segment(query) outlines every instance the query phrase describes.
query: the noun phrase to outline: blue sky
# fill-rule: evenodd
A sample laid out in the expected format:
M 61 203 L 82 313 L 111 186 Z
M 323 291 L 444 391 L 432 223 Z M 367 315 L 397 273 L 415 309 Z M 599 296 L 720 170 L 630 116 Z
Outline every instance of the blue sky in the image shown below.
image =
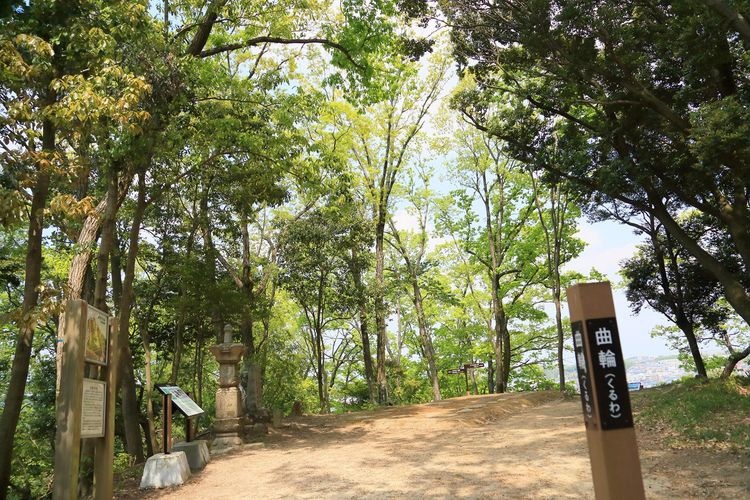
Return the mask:
M 650 333 L 654 326 L 668 323 L 664 316 L 646 307 L 637 316 L 632 312 L 621 287 L 616 286 L 622 281 L 618 273 L 620 263 L 634 254 L 635 248 L 640 242 L 629 227 L 610 221 L 591 223 L 581 221 L 579 225 L 579 237 L 588 244 L 580 256 L 567 265 L 566 269 L 588 273 L 592 267 L 608 277 L 613 286 L 613 296 L 624 358 L 639 356 L 654 356 L 677 353 L 667 347 L 662 338 L 651 338 Z

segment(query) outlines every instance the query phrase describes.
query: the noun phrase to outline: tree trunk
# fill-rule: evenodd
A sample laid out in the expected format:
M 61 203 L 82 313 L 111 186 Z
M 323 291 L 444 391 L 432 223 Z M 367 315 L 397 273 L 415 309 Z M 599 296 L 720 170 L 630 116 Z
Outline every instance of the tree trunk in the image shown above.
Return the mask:
M 187 313 L 187 287 L 186 280 L 182 279 L 180 286 L 180 293 L 178 303 L 178 313 L 175 331 L 174 344 L 174 349 L 170 379 L 170 384 L 176 384 L 177 382 L 183 349 L 184 349 L 183 336 L 185 328 Z M 192 254 L 197 227 L 195 223 L 192 227 L 186 243 L 185 258 L 189 259 Z
M 494 387 L 495 393 L 503 393 L 505 389 L 503 367 L 503 346 L 504 338 L 503 331 L 504 313 L 502 303 L 499 297 L 499 278 L 491 273 L 492 285 L 492 309 L 494 321 L 493 330 L 493 337 L 494 356 L 497 363 L 495 371 Z
M 419 284 L 416 276 L 412 274 L 412 285 L 414 296 L 413 302 L 416 310 L 421 344 L 426 359 L 428 364 L 428 371 L 433 393 L 433 400 L 438 401 L 442 399 L 440 391 L 435 352 L 432 340 L 427 327 L 427 323 L 423 308 L 423 301 Z
M 565 390 L 565 371 L 563 355 L 564 357 L 564 342 L 565 338 L 562 319 L 561 304 L 560 287 L 558 282 L 558 286 L 553 290 L 554 299 L 557 336 L 557 355 L 559 379 L 559 390 L 563 393 Z
M 503 384 L 502 389 L 503 392 L 507 392 L 508 386 L 511 362 L 510 333 L 507 326 L 507 318 L 506 316 L 503 326 L 503 346 L 502 371 L 503 375 L 502 380 Z
M 375 290 L 374 299 L 376 331 L 376 377 L 378 392 L 378 402 L 381 404 L 387 404 L 389 399 L 385 368 L 387 336 L 386 335 L 386 311 L 384 294 L 385 290 L 384 275 L 384 243 L 385 215 L 382 213 L 382 220 L 379 220 L 376 226 L 376 249 Z
M 116 171 L 110 171 L 107 177 L 107 189 L 106 193 L 107 205 L 101 224 L 102 231 L 96 261 L 96 270 L 93 300 L 94 307 L 109 314 L 109 308 L 106 299 L 107 295 L 109 268 L 109 259 L 113 251 L 116 239 L 115 230 L 115 219 L 117 208 L 118 184 L 118 176 Z M 83 498 L 88 497 L 93 490 L 93 462 L 95 458 L 95 449 L 93 440 L 84 440 L 81 446 L 81 465 L 79 479 L 79 495 Z M 101 368 L 89 365 L 85 367 L 84 377 L 95 379 L 101 379 Z
M 731 272 L 719 261 L 712 255 L 707 252 L 692 238 L 688 235 L 667 210 L 660 199 L 651 195 L 650 200 L 654 210 L 654 214 L 664 226 L 667 231 L 689 252 L 694 256 L 704 269 L 710 273 L 722 286 L 727 300 L 733 308 L 743 319 L 750 326 L 750 297 L 736 274 Z
M 121 390 L 123 420 L 126 438 L 126 450 L 139 464 L 145 460 L 139 423 L 141 419 L 140 410 L 136 395 L 136 388 L 132 356 L 129 344 L 130 318 L 132 312 L 134 292 L 133 287 L 136 263 L 139 247 L 139 238 L 141 226 L 147 206 L 145 172 L 138 172 L 138 187 L 137 202 L 129 234 L 128 252 L 124 276 L 123 291 L 120 306 L 120 370 L 118 379 L 122 378 Z M 150 393 L 150 386 L 146 389 Z
M 749 356 L 750 356 L 750 346 L 743 351 L 738 353 L 732 353 L 728 358 L 721 376 L 721 379 L 726 379 L 732 374 L 738 363 Z
M 209 216 L 208 199 L 210 186 L 204 186 L 205 191 L 201 199 L 201 218 L 205 250 L 205 257 L 211 281 L 212 298 L 210 296 L 210 310 L 212 326 L 216 344 L 221 344 L 223 340 L 224 321 L 220 304 L 220 298 L 216 296 L 218 292 L 218 288 L 216 256 L 217 252 L 213 242 L 211 225 Z
M 493 357 L 488 358 L 488 392 L 491 394 L 495 392 L 495 384 L 494 380 L 495 376 L 495 368 L 493 362 Z
M 145 391 L 147 418 L 147 448 L 151 454 L 153 450 L 158 448 L 156 439 L 155 420 L 155 416 L 153 404 L 153 380 L 151 364 L 152 360 L 151 355 L 150 342 L 150 338 L 146 319 L 141 323 L 141 334 L 144 350 L 144 367 L 146 383 Z
M 357 296 L 357 305 L 360 328 L 359 328 L 362 345 L 365 377 L 368 387 L 369 398 L 372 403 L 377 402 L 377 388 L 375 382 L 373 367 L 369 334 L 368 314 L 365 290 L 362 281 L 362 269 L 354 263 L 351 270 Z M 352 263 L 357 262 L 357 257 L 356 250 L 352 248 Z
M 203 402 L 203 340 L 200 336 L 196 346 L 195 365 L 195 371 L 197 386 L 195 390 L 196 398 L 196 403 L 200 406 L 202 406 Z
M 509 375 L 510 365 L 510 350 L 509 333 L 507 327 L 507 319 L 502 302 L 498 299 L 496 303 L 495 318 L 495 339 L 494 343 L 495 357 L 497 361 L 495 380 L 495 393 L 506 393 Z
M 37 178 L 32 192 L 25 264 L 23 301 L 21 308 L 21 318 L 11 371 L 2 414 L 0 418 L 0 449 L 0 499 L 5 499 L 9 488 L 10 480 L 14 437 L 20 416 L 29 368 L 36 322 L 34 312 L 39 296 L 39 285 L 41 281 L 42 253 L 42 235 L 44 227 L 44 209 L 49 191 L 50 177 L 41 164 L 37 163 Z M 44 121 L 42 144 L 44 153 L 55 150 L 55 130 L 52 122 Z
M 696 366 L 696 373 L 699 378 L 707 378 L 707 374 L 705 366 L 695 334 L 693 324 L 684 317 L 684 315 L 680 315 L 682 316 L 677 318 L 677 325 L 683 333 L 687 340 L 692 357 Z

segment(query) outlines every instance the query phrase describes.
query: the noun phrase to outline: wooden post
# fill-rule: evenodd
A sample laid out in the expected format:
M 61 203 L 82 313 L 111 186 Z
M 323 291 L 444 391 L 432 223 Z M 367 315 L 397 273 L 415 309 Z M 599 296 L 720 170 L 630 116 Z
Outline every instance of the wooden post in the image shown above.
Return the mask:
M 470 395 L 468 380 L 468 368 L 464 367 L 463 368 L 463 369 L 465 377 L 465 382 L 466 394 L 467 396 Z
M 171 430 L 172 410 L 171 394 L 163 394 L 163 412 L 162 410 L 163 417 L 163 454 L 169 454 L 172 446 L 171 442 L 172 436 Z
M 85 332 L 87 312 L 87 304 L 80 300 L 67 301 L 65 312 L 65 328 L 62 342 L 60 370 L 60 385 L 56 408 L 56 425 L 53 488 L 53 499 L 58 500 L 65 500 L 77 498 L 81 440 L 81 414 L 85 345 Z
M 119 331 L 119 322 L 117 317 L 110 317 L 110 321 L 108 349 L 109 357 L 108 364 L 106 368 L 106 380 L 107 384 L 105 414 L 105 436 L 96 440 L 95 449 L 94 478 L 94 499 L 99 500 L 109 500 L 113 498 L 113 463 L 114 453 L 115 411 L 118 363 Z
M 574 342 L 585 424 L 592 471 L 595 495 L 598 500 L 636 500 L 645 499 L 644 490 L 625 372 L 624 362 L 621 350 L 610 284 L 605 282 L 580 284 L 567 288 L 568 303 Z

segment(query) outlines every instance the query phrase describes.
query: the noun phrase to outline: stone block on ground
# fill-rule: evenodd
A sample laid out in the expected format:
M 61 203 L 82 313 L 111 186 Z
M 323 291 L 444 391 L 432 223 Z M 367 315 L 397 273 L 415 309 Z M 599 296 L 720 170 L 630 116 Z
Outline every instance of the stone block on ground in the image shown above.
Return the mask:
M 191 471 L 195 472 L 203 469 L 210 460 L 210 456 L 206 440 L 195 440 L 190 442 L 178 442 L 173 445 L 173 452 L 184 451 L 186 455 Z
M 237 435 L 217 435 L 211 443 L 211 453 L 214 455 L 223 454 L 235 448 L 242 446 L 244 443 L 243 439 Z
M 149 457 L 145 465 L 140 485 L 140 489 L 157 488 L 162 488 L 180 485 L 184 483 L 191 475 L 190 467 L 184 450 L 176 452 L 167 454 L 161 453 Z
M 274 409 L 272 413 L 272 425 L 277 428 L 281 426 L 283 417 L 283 412 L 279 409 Z

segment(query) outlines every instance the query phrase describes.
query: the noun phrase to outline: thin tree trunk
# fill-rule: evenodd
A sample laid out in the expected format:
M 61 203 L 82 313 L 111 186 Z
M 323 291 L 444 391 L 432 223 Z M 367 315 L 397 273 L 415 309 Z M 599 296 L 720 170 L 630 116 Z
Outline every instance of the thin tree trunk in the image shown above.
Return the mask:
M 559 380 L 559 390 L 564 393 L 565 390 L 565 371 L 563 355 L 564 357 L 564 342 L 565 338 L 562 318 L 561 305 L 560 288 L 558 286 L 553 292 L 554 297 L 555 313 L 557 336 L 557 356 Z
M 376 244 L 375 295 L 374 299 L 376 331 L 376 377 L 378 392 L 378 402 L 381 404 L 387 404 L 389 399 L 385 367 L 387 338 L 386 333 L 386 311 L 384 293 L 385 289 L 384 274 L 384 244 L 385 214 L 382 215 L 383 220 L 378 222 L 376 226 Z
M 187 295 L 188 293 L 186 280 L 181 280 L 177 322 L 175 330 L 173 359 L 170 377 L 170 384 L 176 384 L 178 376 L 184 344 L 183 339 L 186 322 L 187 312 Z M 186 243 L 185 257 L 188 261 L 192 254 L 197 226 L 195 223 L 192 227 Z
M 108 172 L 106 193 L 107 205 L 101 224 L 102 231 L 96 261 L 96 269 L 93 304 L 97 309 L 109 313 L 109 309 L 106 298 L 107 294 L 109 270 L 109 258 L 113 251 L 116 239 L 115 230 L 115 218 L 117 210 L 118 178 L 116 171 Z M 89 496 L 93 490 L 93 481 L 94 441 L 85 439 L 81 446 L 81 465 L 79 479 L 79 495 L 84 498 Z M 89 365 L 85 367 L 85 377 L 98 380 L 101 376 L 101 368 Z
M 359 328 L 362 345 L 365 377 L 368 387 L 369 398 L 371 402 L 377 402 L 377 388 L 375 382 L 370 343 L 367 305 L 365 292 L 362 280 L 362 269 L 356 264 L 358 257 L 355 249 L 352 249 L 352 267 L 351 272 L 357 295 L 357 305 L 360 329 Z
M 50 177 L 41 164 L 37 163 L 37 178 L 33 189 L 27 240 L 24 280 L 24 291 L 18 334 L 2 415 L 0 419 L 0 490 L 0 499 L 5 499 L 9 488 L 11 472 L 13 446 L 16 429 L 20 416 L 29 368 L 36 323 L 33 312 L 38 303 L 42 261 L 42 235 L 44 227 L 44 209 L 49 191 Z M 55 148 L 55 127 L 50 121 L 44 121 L 42 142 L 43 152 L 52 152 Z
M 120 363 L 118 380 L 121 380 L 120 387 L 123 421 L 126 440 L 126 450 L 139 464 L 145 460 L 140 424 L 141 417 L 139 404 L 137 400 L 134 370 L 129 338 L 130 324 L 134 293 L 133 289 L 136 261 L 139 248 L 139 241 L 140 229 L 147 205 L 146 196 L 145 172 L 141 171 L 138 175 L 138 187 L 137 202 L 129 233 L 128 252 L 124 276 L 123 291 L 120 306 L 119 330 L 120 336 L 120 351 L 119 355 Z
M 423 301 L 420 287 L 416 276 L 412 275 L 412 285 L 414 296 L 413 302 L 416 310 L 421 344 L 428 364 L 428 371 L 433 393 L 433 400 L 438 401 L 442 399 L 440 391 L 435 352 L 432 340 L 427 327 L 427 323 L 423 308 Z
M 145 391 L 147 418 L 147 447 L 150 453 L 158 447 L 156 439 L 155 418 L 155 414 L 153 404 L 153 380 L 151 364 L 152 361 L 150 343 L 150 336 L 148 330 L 148 323 L 145 319 L 141 324 L 141 334 L 144 350 L 144 367 L 146 383 Z
M 738 363 L 749 356 L 750 356 L 750 346 L 744 350 L 745 351 L 732 353 L 728 358 L 722 373 L 721 379 L 726 379 L 731 376 Z
M 218 287 L 216 257 L 217 251 L 213 242 L 211 226 L 209 215 L 208 199 L 210 186 L 204 186 L 205 191 L 202 196 L 200 209 L 201 213 L 200 218 L 202 226 L 203 235 L 205 250 L 205 257 L 211 281 L 211 285 L 214 296 L 210 298 L 210 314 L 216 344 L 221 344 L 223 340 L 224 321 L 221 310 L 219 300 L 215 295 L 218 291 Z
M 321 413 L 328 413 L 328 408 L 326 405 L 324 390 L 325 383 L 324 378 L 323 348 L 322 333 L 316 325 L 315 331 L 316 353 L 317 375 L 318 393 Z
M 678 260 L 670 234 L 666 232 L 666 246 L 659 241 L 657 228 L 653 217 L 649 217 L 649 222 L 651 243 L 653 248 L 662 291 L 674 316 L 676 325 L 683 333 L 688 343 L 696 368 L 697 375 L 702 378 L 707 378 L 706 370 L 694 331 L 694 326 L 685 312 L 684 303 L 683 285 L 680 273 Z M 667 270 L 668 263 L 674 277 L 674 283 L 671 284 Z
M 682 317 L 678 319 L 677 325 L 685 336 L 693 359 L 696 366 L 696 373 L 698 377 L 706 379 L 708 377 L 705 366 L 692 323 L 683 315 L 681 315 Z
M 495 369 L 493 361 L 493 357 L 488 358 L 488 392 L 492 395 L 495 391 Z
M 202 406 L 203 402 L 203 340 L 204 339 L 200 338 L 197 346 L 196 357 L 197 388 L 197 401 L 196 401 L 199 406 Z

